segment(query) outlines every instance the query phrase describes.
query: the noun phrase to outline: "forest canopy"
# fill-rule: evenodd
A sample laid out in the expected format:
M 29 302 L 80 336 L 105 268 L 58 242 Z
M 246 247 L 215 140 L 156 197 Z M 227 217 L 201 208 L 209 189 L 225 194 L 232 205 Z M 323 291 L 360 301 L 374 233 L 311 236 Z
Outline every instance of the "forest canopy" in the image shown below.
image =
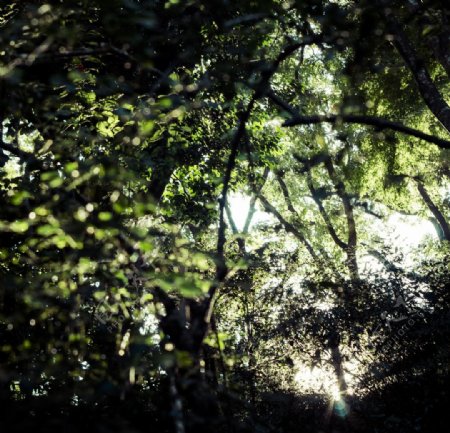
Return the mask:
M 446 2 L 434 0 L 53 0 L 16 0 L 0 4 L 0 384 L 1 431 L 89 431 L 101 433 L 289 432 L 447 432 L 449 420 L 450 358 L 450 11 Z

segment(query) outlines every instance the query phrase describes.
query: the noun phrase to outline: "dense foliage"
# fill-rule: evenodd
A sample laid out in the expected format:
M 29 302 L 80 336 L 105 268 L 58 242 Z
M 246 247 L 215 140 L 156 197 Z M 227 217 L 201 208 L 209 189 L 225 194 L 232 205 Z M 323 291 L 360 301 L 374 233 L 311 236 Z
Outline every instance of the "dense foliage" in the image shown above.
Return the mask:
M 0 8 L 0 351 L 0 427 L 6 432 L 36 431 L 157 432 L 445 432 L 448 424 L 450 305 L 450 11 L 443 1 L 431 0 L 256 0 L 53 0 L 4 1 Z

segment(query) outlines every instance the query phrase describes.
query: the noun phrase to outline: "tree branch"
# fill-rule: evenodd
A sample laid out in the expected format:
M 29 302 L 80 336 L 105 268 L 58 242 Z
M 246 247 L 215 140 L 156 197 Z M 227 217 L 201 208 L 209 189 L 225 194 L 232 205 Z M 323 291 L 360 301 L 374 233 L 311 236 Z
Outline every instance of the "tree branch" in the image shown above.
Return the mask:
M 228 201 L 225 206 L 225 209 L 227 216 L 228 221 L 232 230 L 233 235 L 237 236 L 236 240 L 241 254 L 244 255 L 246 254 L 245 244 L 245 240 L 240 236 L 237 235 L 239 235 L 239 231 L 234 221 Z
M 286 202 L 289 212 L 290 210 L 293 214 L 297 215 L 297 212 L 294 207 L 291 200 L 287 186 L 281 174 L 282 173 L 276 173 L 276 178 L 279 184 Z
M 395 37 L 394 41 L 394 45 L 410 70 L 418 86 L 419 91 L 424 101 L 430 110 L 449 133 L 450 131 L 450 108 L 434 83 L 425 65 L 424 61 L 420 59 L 402 28 L 401 24 L 391 15 L 390 8 L 385 8 L 385 15 L 388 22 L 390 31 L 392 31 Z
M 286 231 L 293 234 L 306 248 L 308 252 L 314 260 L 318 261 L 320 260 L 311 245 L 307 240 L 303 234 L 293 225 L 287 221 L 267 199 L 261 194 L 259 194 L 258 198 L 266 211 L 274 215 L 279 221 L 283 226 Z
M 370 249 L 366 252 L 376 259 L 385 267 L 388 272 L 399 273 L 414 281 L 424 281 L 427 279 L 414 272 L 408 272 L 398 266 L 394 263 L 390 262 L 382 253 L 374 249 Z
M 446 149 L 450 149 L 450 141 L 443 139 L 437 137 L 403 125 L 403 124 L 372 116 L 362 115 L 323 115 L 303 116 L 299 114 L 297 116 L 284 122 L 283 126 L 288 127 L 303 125 L 326 123 L 336 124 L 343 123 L 361 124 L 375 127 L 380 130 L 388 129 L 403 133 L 423 140 L 435 144 L 440 147 Z
M 357 239 L 356 223 L 354 218 L 353 207 L 347 194 L 344 183 L 337 177 L 332 160 L 329 157 L 325 162 L 325 166 L 332 181 L 335 187 L 337 195 L 339 196 L 342 202 L 346 216 L 348 236 L 346 245 L 347 263 L 350 273 L 353 279 L 359 279 L 358 265 L 356 257 Z
M 347 243 L 343 242 L 339 237 L 336 232 L 326 211 L 319 197 L 318 197 L 316 189 L 314 187 L 311 174 L 312 173 L 308 172 L 307 177 L 307 181 L 308 187 L 312 195 L 312 197 L 319 209 L 319 211 L 325 223 L 329 233 L 336 244 L 342 249 L 346 251 L 348 247 Z
M 256 210 L 256 204 L 257 196 L 261 191 L 267 179 L 270 170 L 266 167 L 262 176 L 263 180 L 260 185 L 257 189 L 257 194 L 253 195 L 250 201 L 249 211 L 243 228 L 243 233 L 247 235 L 250 225 L 251 221 Z
M 419 193 L 427 206 L 439 224 L 443 235 L 446 240 L 450 242 L 450 227 L 443 214 L 442 213 L 433 201 L 427 191 L 423 182 L 418 179 L 415 179 Z

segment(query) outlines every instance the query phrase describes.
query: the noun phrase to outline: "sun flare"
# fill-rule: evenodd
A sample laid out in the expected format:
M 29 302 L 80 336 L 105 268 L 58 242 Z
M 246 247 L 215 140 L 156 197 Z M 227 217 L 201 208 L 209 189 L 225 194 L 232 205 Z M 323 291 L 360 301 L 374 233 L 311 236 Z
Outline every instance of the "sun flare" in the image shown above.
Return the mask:
M 328 396 L 331 400 L 336 401 L 341 399 L 340 391 L 335 377 L 331 371 L 321 367 L 311 367 L 313 368 L 301 365 L 299 368 L 294 378 L 301 391 L 313 393 L 324 394 Z
M 296 367 L 296 371 L 294 379 L 298 387 L 301 392 L 312 393 L 327 395 L 331 401 L 341 401 L 342 397 L 336 376 L 330 365 L 323 365 L 311 367 L 299 362 Z M 346 394 L 349 395 L 353 394 L 355 383 L 355 377 L 360 369 L 362 367 L 354 360 L 352 360 L 345 362 L 344 369 L 345 370 L 344 377 L 347 384 Z

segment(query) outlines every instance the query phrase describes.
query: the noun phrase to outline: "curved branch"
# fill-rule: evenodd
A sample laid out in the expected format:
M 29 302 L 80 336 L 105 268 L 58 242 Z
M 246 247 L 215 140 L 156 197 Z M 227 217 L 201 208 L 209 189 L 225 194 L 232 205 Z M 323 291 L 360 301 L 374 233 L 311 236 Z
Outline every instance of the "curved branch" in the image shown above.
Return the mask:
M 445 149 L 450 149 L 450 141 L 428 134 L 406 126 L 402 124 L 373 116 L 363 115 L 323 115 L 303 116 L 299 114 L 297 116 L 284 122 L 283 126 L 288 127 L 302 125 L 326 123 L 330 123 L 334 124 L 345 123 L 361 124 L 375 127 L 381 130 L 388 129 L 412 136 L 437 145 L 438 146 Z

